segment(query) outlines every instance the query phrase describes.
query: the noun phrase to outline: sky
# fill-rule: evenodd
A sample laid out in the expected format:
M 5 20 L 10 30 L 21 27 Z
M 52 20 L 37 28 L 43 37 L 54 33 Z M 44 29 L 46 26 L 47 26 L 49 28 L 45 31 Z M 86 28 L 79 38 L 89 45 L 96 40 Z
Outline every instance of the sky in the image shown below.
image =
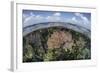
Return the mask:
M 91 28 L 91 13 L 87 13 L 73 12 L 68 12 L 54 11 L 44 11 L 30 10 L 23 10 L 22 14 L 23 26 L 24 27 L 31 25 L 37 24 L 37 23 L 52 22 L 66 22 L 75 24 L 85 27 L 89 29 Z

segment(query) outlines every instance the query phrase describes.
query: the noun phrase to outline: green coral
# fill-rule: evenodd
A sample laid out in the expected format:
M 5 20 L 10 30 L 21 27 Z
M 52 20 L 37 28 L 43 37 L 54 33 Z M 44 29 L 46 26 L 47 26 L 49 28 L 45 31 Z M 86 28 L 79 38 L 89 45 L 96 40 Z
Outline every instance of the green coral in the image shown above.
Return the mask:
M 48 61 L 53 61 L 68 60 L 80 60 L 91 59 L 91 42 L 90 38 L 87 37 L 78 32 L 76 32 L 68 29 L 53 27 L 55 28 L 42 29 L 35 31 L 30 34 L 27 34 L 29 35 L 23 37 L 23 62 L 33 62 Z M 71 40 L 69 41 L 67 41 L 71 38 L 68 38 L 68 40 L 63 39 L 67 37 L 64 37 L 64 34 L 68 33 L 71 35 L 72 35 Z M 63 34 L 56 35 L 55 33 L 55 36 L 57 36 L 56 38 L 52 37 L 52 34 L 54 34 L 54 32 L 63 33 Z M 57 47 L 50 47 L 50 44 L 51 44 L 51 46 L 57 45 L 55 46 Z M 62 37 L 57 39 L 58 36 L 61 36 Z M 50 43 L 48 43 L 48 41 L 49 39 L 51 43 Z M 57 44 L 57 42 L 61 43 L 62 44 Z M 66 36 L 68 37 L 67 34 Z M 64 42 L 61 41 L 63 40 Z M 47 45 L 49 44 L 49 46 Z M 53 44 L 54 43 L 56 44 Z
M 34 52 L 33 54 L 33 49 L 31 45 L 26 45 L 26 48 L 23 59 L 25 60 L 23 61 L 31 60 L 33 56 Z
M 52 61 L 54 58 L 52 50 L 53 49 L 49 50 L 48 51 L 44 56 L 44 61 Z

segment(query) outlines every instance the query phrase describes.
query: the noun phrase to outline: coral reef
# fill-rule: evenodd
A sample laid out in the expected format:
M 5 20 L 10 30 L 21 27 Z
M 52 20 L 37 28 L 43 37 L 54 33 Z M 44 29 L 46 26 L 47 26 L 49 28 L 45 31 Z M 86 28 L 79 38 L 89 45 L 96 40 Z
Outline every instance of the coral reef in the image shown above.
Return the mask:
M 23 62 L 34 62 L 49 61 L 58 61 L 62 60 L 66 61 L 67 60 L 80 60 L 91 59 L 91 42 L 90 38 L 89 38 L 82 34 L 78 32 L 72 31 L 74 30 L 67 29 L 60 27 L 52 27 L 50 28 L 42 29 L 35 31 L 34 31 L 29 34 L 25 36 L 23 36 Z

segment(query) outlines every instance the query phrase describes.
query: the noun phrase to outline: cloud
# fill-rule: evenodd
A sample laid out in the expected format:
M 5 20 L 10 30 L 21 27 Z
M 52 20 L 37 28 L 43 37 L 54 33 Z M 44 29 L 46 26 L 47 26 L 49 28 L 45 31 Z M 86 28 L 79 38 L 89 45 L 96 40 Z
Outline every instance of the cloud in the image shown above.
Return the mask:
M 77 17 L 72 17 L 72 21 L 77 22 L 78 22 L 76 18 Z
M 59 21 L 60 19 L 60 17 L 51 16 L 47 16 L 45 19 L 47 20 L 45 21 Z
M 37 15 L 35 14 L 33 13 L 35 12 L 31 12 L 27 14 L 23 14 L 23 17 L 24 27 L 35 24 L 45 22 L 71 22 L 82 26 L 89 27 L 90 29 L 90 24 L 89 26 L 90 22 L 87 17 L 86 18 L 83 14 L 79 13 L 74 13 L 74 14 L 70 19 L 69 17 L 67 18 L 62 17 L 61 13 L 60 12 L 56 12 L 51 15 L 48 15 L 44 16 L 41 14 L 42 15 L 38 14 Z M 84 25 L 83 26 L 83 24 L 84 24 Z
M 24 24 L 28 22 L 35 17 L 32 16 L 27 17 L 24 21 Z
M 39 20 L 44 19 L 44 17 L 40 15 L 37 15 L 33 18 Z
M 32 12 L 28 13 L 30 14 L 27 14 L 27 18 L 24 13 L 23 16 L 24 14 L 23 19 L 24 27 L 37 23 L 39 23 L 45 20 L 43 16 L 39 15 L 36 15 Z
M 47 16 L 46 19 L 48 21 L 60 21 L 61 19 L 61 13 L 55 13 L 50 16 Z
M 32 12 L 30 12 L 30 16 L 34 16 L 36 15 Z
M 23 17 L 24 21 L 23 22 L 25 23 L 34 17 L 35 17 L 35 13 L 34 15 L 31 11 L 30 14 L 23 14 Z
M 81 17 L 82 14 L 78 13 L 75 13 L 75 15 Z
M 29 16 L 29 17 L 25 19 L 24 23 L 24 27 L 38 23 L 40 23 L 44 21 L 45 21 L 44 17 L 43 17 L 40 15 L 36 15 L 34 16 Z
M 23 19 L 24 18 L 26 18 L 30 15 L 26 14 L 22 14 Z
M 57 13 L 59 12 L 52 14 L 55 16 L 61 16 L 61 13 Z
M 80 13 L 74 13 L 75 16 L 72 18 L 72 21 L 76 22 L 77 20 L 78 25 L 79 25 L 86 28 L 90 29 L 91 28 L 91 24 L 89 23 L 91 23 L 89 19 L 82 14 Z
M 82 23 L 86 24 L 90 24 L 90 22 L 87 17 L 86 18 L 83 14 L 79 13 L 75 13 L 75 16 L 79 17 L 82 21 Z
M 43 17 L 45 16 L 40 15 L 36 15 L 32 12 L 30 12 L 30 13 L 27 17 L 23 16 L 24 21 L 22 22 L 24 22 L 24 26 L 26 26 L 38 23 L 44 22 L 48 22 L 59 21 L 61 18 L 60 19 L 61 13 L 58 13 L 58 12 L 51 15 L 50 17 L 50 15 Z
M 23 21 L 24 23 L 25 19 L 29 17 L 29 15 L 27 14 L 22 14 Z

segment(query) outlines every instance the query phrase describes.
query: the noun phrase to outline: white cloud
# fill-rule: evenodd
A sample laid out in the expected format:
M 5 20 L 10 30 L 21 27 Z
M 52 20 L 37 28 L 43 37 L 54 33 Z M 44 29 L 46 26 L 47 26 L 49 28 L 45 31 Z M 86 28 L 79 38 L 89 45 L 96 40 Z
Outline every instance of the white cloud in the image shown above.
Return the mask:
M 48 15 L 49 16 L 35 15 L 33 12 L 30 12 L 30 14 L 23 14 L 23 22 L 24 22 L 24 28 L 25 26 L 32 25 L 32 24 L 36 24 L 36 23 L 42 23 L 42 22 L 56 22 L 59 21 L 59 22 L 73 22 L 73 23 L 76 23 L 81 25 L 82 24 L 85 24 L 81 26 L 90 27 L 89 23 L 90 24 L 90 21 L 88 20 L 88 18 L 83 15 L 83 14 L 80 13 L 74 13 L 76 15 L 71 18 L 66 18 L 64 19 L 64 18 L 61 18 L 61 13 L 58 12 L 52 14 L 52 15 Z M 67 20 L 66 20 L 67 19 Z
M 25 19 L 29 17 L 29 15 L 27 14 L 22 14 L 23 21 L 24 23 Z
M 61 17 L 60 19 L 61 13 L 55 13 L 50 16 L 44 17 L 41 15 L 36 15 L 32 12 L 30 12 L 30 15 L 29 13 L 28 17 L 23 16 L 25 17 L 23 17 L 24 21 L 22 22 L 24 22 L 24 26 L 26 26 L 34 24 L 43 22 L 47 22 L 60 21 Z
M 72 17 L 72 21 L 77 22 L 78 22 L 76 18 L 77 17 Z
M 51 18 L 51 16 L 47 16 L 46 18 L 47 20 Z
M 90 23 L 88 19 L 86 17 L 82 17 L 82 19 L 86 22 L 84 23 L 89 24 Z
M 43 19 L 45 18 L 40 15 L 37 15 L 33 18 L 39 20 Z
M 23 16 L 24 27 L 28 26 L 29 25 L 36 24 L 34 23 L 39 23 L 45 20 L 45 18 L 44 17 L 40 15 L 36 15 L 32 12 L 30 12 L 30 15 L 29 13 L 27 17 Z
M 23 14 L 23 17 L 24 21 L 22 22 L 26 23 L 27 22 L 34 17 L 36 16 L 34 15 L 31 11 L 30 14 Z
M 57 16 L 61 16 L 61 13 L 55 13 L 52 15 Z
M 79 13 L 75 13 L 75 15 L 81 17 L 81 14 Z
M 81 18 L 82 22 L 82 23 L 86 24 L 90 24 L 90 22 L 87 17 L 86 18 L 83 14 L 79 13 L 75 13 L 76 16 L 80 18 Z
M 80 26 L 90 29 L 91 28 L 91 24 L 89 23 L 91 23 L 88 18 L 83 15 L 84 14 L 79 13 L 75 13 L 76 18 L 78 18 L 77 21 L 78 22 Z M 74 18 L 74 20 L 75 20 L 75 19 Z
M 60 19 L 60 17 L 51 16 L 47 16 L 46 19 L 48 21 L 59 21 Z
M 35 16 L 33 17 L 34 16 L 31 16 L 27 17 L 24 21 L 24 23 L 26 23 L 33 19 Z
M 22 16 L 24 19 L 28 17 L 30 15 L 26 14 L 22 14 Z
M 30 16 L 34 16 L 36 15 L 32 12 L 30 12 Z
M 24 27 L 38 23 L 40 23 L 44 21 L 45 21 L 44 17 L 43 17 L 39 15 L 34 15 L 36 16 L 30 16 L 27 18 L 26 19 L 24 22 Z
M 61 17 L 60 18 L 61 14 L 62 13 L 54 13 L 53 15 L 49 16 L 48 15 L 45 19 L 48 21 L 60 21 Z

